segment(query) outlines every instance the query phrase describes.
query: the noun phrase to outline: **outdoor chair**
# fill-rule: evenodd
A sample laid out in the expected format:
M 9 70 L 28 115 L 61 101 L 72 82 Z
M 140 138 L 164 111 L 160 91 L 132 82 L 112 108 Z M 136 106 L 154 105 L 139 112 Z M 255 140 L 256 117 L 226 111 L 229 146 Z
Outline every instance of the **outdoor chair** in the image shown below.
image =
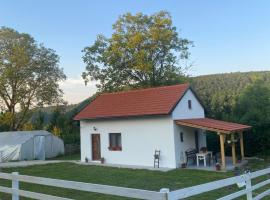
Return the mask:
M 193 164 L 195 165 L 196 163 L 196 156 L 197 150 L 193 148 L 190 148 L 185 151 L 186 157 L 186 167 L 188 164 L 189 160 L 193 160 Z
M 154 159 L 154 168 L 157 168 L 155 167 L 159 168 L 160 160 L 160 150 L 155 150 Z

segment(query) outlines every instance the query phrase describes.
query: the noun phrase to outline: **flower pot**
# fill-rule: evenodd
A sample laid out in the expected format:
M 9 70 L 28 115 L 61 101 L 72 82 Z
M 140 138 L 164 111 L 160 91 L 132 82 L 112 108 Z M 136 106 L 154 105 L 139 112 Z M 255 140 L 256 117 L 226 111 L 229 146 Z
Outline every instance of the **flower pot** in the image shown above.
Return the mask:
M 102 157 L 100 161 L 101 161 L 101 164 L 104 164 L 105 162 L 105 158 Z
M 182 163 L 181 166 L 181 168 L 186 168 L 186 166 L 187 168 L 186 163 Z
M 215 166 L 217 171 L 220 171 L 221 170 L 221 166 L 218 162 Z

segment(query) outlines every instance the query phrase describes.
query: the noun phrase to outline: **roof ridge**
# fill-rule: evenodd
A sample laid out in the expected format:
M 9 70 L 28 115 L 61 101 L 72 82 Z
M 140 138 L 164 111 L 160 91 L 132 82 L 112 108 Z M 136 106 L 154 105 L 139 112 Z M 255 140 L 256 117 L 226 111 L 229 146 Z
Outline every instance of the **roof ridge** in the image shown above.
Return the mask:
M 132 90 L 123 91 L 115 92 L 110 92 L 112 93 L 109 92 L 103 93 L 99 96 L 108 95 L 120 94 L 127 93 L 133 93 L 143 91 L 151 90 L 155 90 L 163 88 L 166 88 L 180 86 L 184 86 L 184 85 L 188 86 L 191 84 L 187 83 L 183 83 L 183 84 L 170 85 L 164 86 L 155 87 L 145 88 L 136 89 Z

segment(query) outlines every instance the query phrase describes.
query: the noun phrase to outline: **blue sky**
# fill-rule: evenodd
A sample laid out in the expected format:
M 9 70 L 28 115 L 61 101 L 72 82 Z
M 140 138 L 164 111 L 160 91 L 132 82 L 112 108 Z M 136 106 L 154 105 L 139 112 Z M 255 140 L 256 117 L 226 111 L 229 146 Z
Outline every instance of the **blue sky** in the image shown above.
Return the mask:
M 127 12 L 135 13 L 140 12 L 147 14 L 151 14 L 163 10 L 169 11 L 172 16 L 174 24 L 182 36 L 190 40 L 194 41 L 195 46 L 191 50 L 191 61 L 195 64 L 189 73 L 194 76 L 208 74 L 227 72 L 244 71 L 270 70 L 270 1 L 266 0 L 255 1 L 243 0 L 236 1 L 232 0 L 221 1 L 211 0 L 200 1 L 196 0 L 177 1 L 137 0 L 106 0 L 93 1 L 75 0 L 48 0 L 44 1 L 28 0 L 23 1 L 7 0 L 6 1 L 0 0 L 0 26 L 5 26 L 13 28 L 21 32 L 25 32 L 30 34 L 39 42 L 55 50 L 60 57 L 60 65 L 68 76 L 68 80 L 61 85 L 66 93 L 66 99 L 70 102 L 74 103 L 79 101 L 95 91 L 93 84 L 85 87 L 80 77 L 81 74 L 84 70 L 85 66 L 81 59 L 82 55 L 81 50 L 86 46 L 92 44 L 98 34 L 103 34 L 108 37 L 112 32 L 112 24 L 117 20 L 118 16 Z

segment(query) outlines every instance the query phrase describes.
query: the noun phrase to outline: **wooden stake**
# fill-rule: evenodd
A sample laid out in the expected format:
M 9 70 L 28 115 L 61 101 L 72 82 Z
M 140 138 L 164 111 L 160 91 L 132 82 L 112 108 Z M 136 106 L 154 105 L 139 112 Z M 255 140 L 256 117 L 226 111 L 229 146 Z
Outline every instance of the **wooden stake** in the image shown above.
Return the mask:
M 241 155 L 241 159 L 244 160 L 244 147 L 243 136 L 243 132 L 240 132 L 240 143 Z
M 222 164 L 221 162 L 222 168 L 223 169 L 227 168 L 226 167 L 225 154 L 224 144 L 225 140 L 225 135 L 222 133 L 218 133 L 220 136 L 220 144 L 221 154 L 221 158 Z
M 231 133 L 231 137 L 232 149 L 232 154 L 233 164 L 235 167 L 236 163 L 236 145 L 234 141 L 234 133 Z

